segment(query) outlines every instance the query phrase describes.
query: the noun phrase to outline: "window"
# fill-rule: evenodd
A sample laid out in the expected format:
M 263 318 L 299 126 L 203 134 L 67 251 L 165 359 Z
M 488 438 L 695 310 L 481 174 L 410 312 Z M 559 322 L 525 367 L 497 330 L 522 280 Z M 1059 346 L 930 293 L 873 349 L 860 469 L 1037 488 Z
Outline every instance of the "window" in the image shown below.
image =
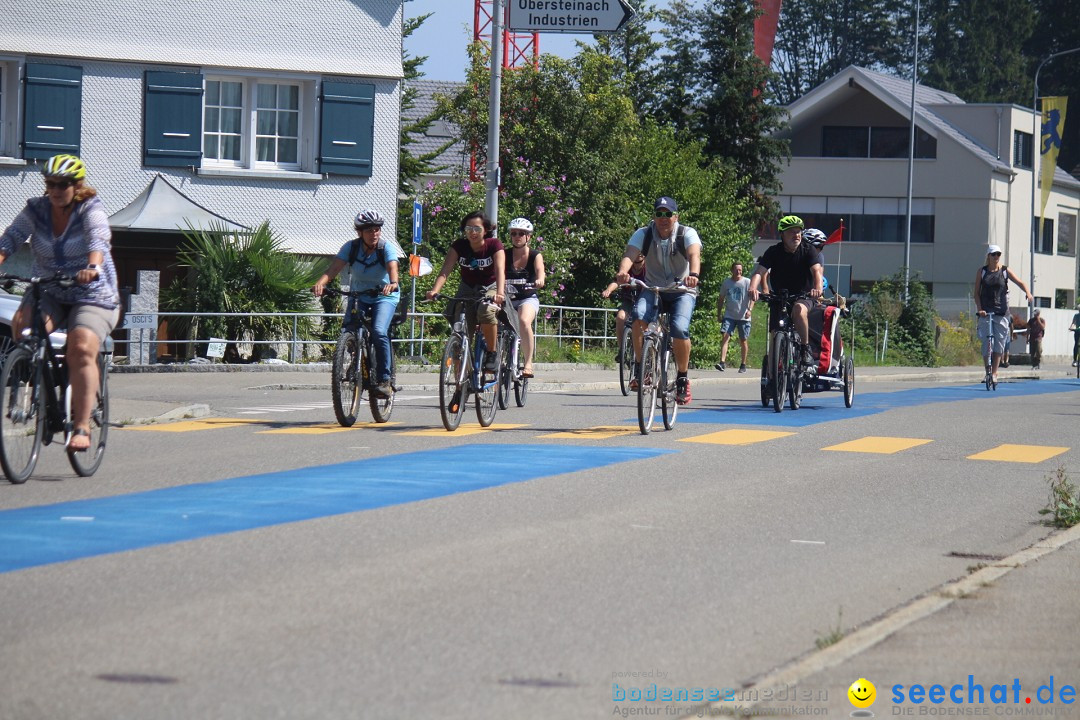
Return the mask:
M 1042 296 L 1034 296 L 1034 306 L 1040 308 L 1051 308 L 1051 298 Z
M 239 166 L 242 160 L 243 90 L 243 82 L 234 81 L 206 80 L 203 127 L 203 156 L 205 161 L 227 161 Z
M 824 126 L 823 131 L 822 157 L 894 158 L 907 158 L 909 153 L 910 126 L 889 127 L 885 126 Z M 915 158 L 931 159 L 936 157 L 936 140 L 922 129 L 916 126 L 916 137 Z
M 299 170 L 301 166 L 300 143 L 302 128 L 301 108 L 302 84 L 294 82 L 280 82 L 269 79 L 208 78 L 205 84 L 203 123 L 203 163 L 212 166 L 241 167 L 291 170 Z
M 1073 307 L 1072 299 L 1073 291 L 1068 289 L 1059 289 L 1061 288 L 1055 290 L 1054 307 L 1068 309 Z
M 10 133 L 8 125 L 10 114 L 7 110 L 5 103 L 9 100 L 10 96 L 9 83 L 10 85 L 10 73 L 7 63 L 0 61 L 0 156 L 10 155 L 11 153 L 7 146 L 8 137 Z
M 1076 253 L 1076 224 L 1077 216 L 1072 214 L 1067 214 L 1059 213 L 1058 218 L 1057 245 L 1057 254 L 1060 255 L 1073 257 Z
M 1033 167 L 1033 151 L 1032 134 L 1019 131 L 1014 131 L 1013 156 L 1013 166 L 1030 169 Z
M 844 242 L 904 242 L 906 230 L 906 215 L 862 214 L 831 214 L 799 213 L 807 227 L 816 227 L 828 235 L 839 227 L 842 217 L 845 225 Z M 912 243 L 932 243 L 934 235 L 934 215 L 912 214 L 911 237 Z M 775 223 L 768 234 L 775 235 Z
M 259 163 L 263 162 L 295 166 L 298 162 L 299 122 L 299 86 L 263 83 L 258 83 L 256 87 L 256 156 Z
M 1054 251 L 1055 239 L 1054 224 L 1054 220 L 1050 218 L 1046 218 L 1042 220 L 1042 228 L 1041 233 L 1037 235 L 1038 239 L 1036 247 L 1036 252 L 1040 254 L 1052 255 Z M 1035 218 L 1036 225 L 1038 225 L 1039 218 Z

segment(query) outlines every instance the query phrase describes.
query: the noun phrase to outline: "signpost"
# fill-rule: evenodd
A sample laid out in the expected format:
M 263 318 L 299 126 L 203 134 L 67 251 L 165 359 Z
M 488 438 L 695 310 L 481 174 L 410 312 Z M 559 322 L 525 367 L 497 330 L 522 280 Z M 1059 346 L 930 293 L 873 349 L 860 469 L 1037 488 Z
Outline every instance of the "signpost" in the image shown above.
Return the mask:
M 613 33 L 619 30 L 636 12 L 625 0 L 509 0 L 509 28 L 514 31 L 529 32 L 553 32 L 587 34 Z

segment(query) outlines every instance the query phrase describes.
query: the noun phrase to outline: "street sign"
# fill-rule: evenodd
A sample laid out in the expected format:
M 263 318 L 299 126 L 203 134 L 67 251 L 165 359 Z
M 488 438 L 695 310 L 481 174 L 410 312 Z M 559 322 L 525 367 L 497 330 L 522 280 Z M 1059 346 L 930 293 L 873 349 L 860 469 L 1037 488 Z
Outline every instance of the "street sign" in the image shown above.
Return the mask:
M 509 28 L 514 31 L 525 32 L 552 32 L 586 34 L 616 33 L 636 12 L 625 0 L 509 0 Z
M 418 201 L 414 201 L 413 205 L 412 224 L 412 242 L 416 245 L 422 244 L 422 213 L 423 205 Z
M 137 314 L 129 313 L 125 315 L 121 329 L 156 329 L 158 324 L 156 314 Z

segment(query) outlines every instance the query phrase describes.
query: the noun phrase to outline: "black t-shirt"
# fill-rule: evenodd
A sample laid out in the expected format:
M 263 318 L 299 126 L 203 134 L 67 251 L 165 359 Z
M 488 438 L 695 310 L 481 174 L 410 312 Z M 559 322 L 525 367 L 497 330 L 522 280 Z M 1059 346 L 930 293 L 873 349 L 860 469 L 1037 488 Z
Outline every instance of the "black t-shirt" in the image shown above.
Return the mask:
M 515 292 L 514 299 L 521 300 L 538 296 L 534 287 L 526 287 L 536 284 L 536 258 L 539 252 L 533 249 L 529 250 L 525 267 L 520 269 L 514 268 L 513 257 L 513 249 L 506 251 L 507 255 L 505 275 L 507 285 L 513 287 Z
M 768 248 L 758 261 L 760 265 L 771 271 L 769 285 L 774 291 L 785 290 L 792 294 L 802 294 L 814 288 L 811 268 L 815 265 L 820 265 L 820 253 L 810 244 L 803 240 L 793 254 L 785 251 L 782 241 Z

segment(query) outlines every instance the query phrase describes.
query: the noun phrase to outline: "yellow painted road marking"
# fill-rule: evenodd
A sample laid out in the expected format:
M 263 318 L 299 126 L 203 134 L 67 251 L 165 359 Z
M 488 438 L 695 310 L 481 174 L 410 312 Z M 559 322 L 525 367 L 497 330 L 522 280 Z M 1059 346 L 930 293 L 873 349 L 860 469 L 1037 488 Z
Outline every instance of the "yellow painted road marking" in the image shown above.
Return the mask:
M 244 426 L 254 424 L 266 424 L 266 420 L 226 418 L 209 418 L 203 419 L 169 423 L 132 426 L 126 426 L 119 429 L 141 431 L 168 432 L 184 432 Z
M 972 455 L 966 459 L 1013 462 L 1039 463 L 1067 451 L 1071 448 L 1062 447 L 1007 444 L 1002 444 L 995 448 Z
M 775 439 L 796 434 L 792 432 L 766 431 L 754 430 L 730 429 L 689 438 L 679 439 L 683 442 L 690 442 L 725 445 L 746 445 Z
M 402 432 L 401 435 L 414 436 L 436 436 L 459 435 L 473 435 L 491 431 L 510 430 L 528 426 L 524 424 L 493 424 L 486 428 L 481 427 L 478 423 L 467 423 L 459 426 L 458 429 L 452 432 L 448 432 L 442 427 L 435 428 L 424 430 Z
M 389 422 L 385 423 L 366 422 L 355 424 L 351 427 L 344 427 L 337 423 L 329 423 L 288 427 L 259 431 L 255 434 L 304 434 L 311 435 L 326 434 L 364 428 L 369 429 L 379 429 L 401 424 Z
M 638 429 L 634 426 L 598 426 L 589 428 L 582 428 L 537 436 L 540 438 L 554 438 L 571 439 L 575 438 L 592 439 L 604 439 L 637 433 Z
M 823 448 L 827 451 L 855 452 L 884 454 L 892 454 L 932 442 L 931 440 L 910 438 L 873 436 L 868 436 L 860 439 Z

